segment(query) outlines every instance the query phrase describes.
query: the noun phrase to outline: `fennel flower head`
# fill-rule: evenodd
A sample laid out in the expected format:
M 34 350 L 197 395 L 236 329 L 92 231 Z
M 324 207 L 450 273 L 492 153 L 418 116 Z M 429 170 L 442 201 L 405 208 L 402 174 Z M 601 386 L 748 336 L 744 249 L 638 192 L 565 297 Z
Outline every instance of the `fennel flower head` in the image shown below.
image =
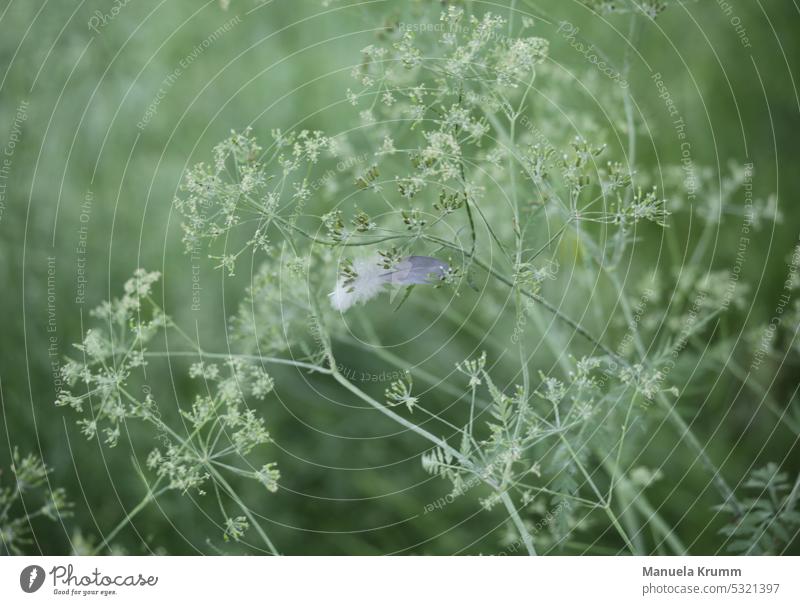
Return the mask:
M 403 258 L 393 265 L 387 267 L 386 260 L 377 255 L 371 255 L 344 262 L 334 290 L 329 294 L 333 308 L 343 312 L 358 303 L 364 303 L 374 298 L 382 292 L 388 284 L 398 287 L 425 284 L 433 284 L 444 279 L 450 268 L 447 263 L 436 258 L 424 256 L 411 256 Z

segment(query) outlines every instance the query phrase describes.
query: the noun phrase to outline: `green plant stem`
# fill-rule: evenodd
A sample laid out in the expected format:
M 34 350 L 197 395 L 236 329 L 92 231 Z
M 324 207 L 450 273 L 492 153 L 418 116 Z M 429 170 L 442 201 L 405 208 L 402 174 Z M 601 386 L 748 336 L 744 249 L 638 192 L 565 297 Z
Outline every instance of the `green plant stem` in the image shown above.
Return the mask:
M 616 460 L 613 466 L 610 476 L 609 489 L 607 499 L 610 502 L 613 496 L 613 492 L 615 485 L 616 476 L 619 470 L 625 438 L 629 427 L 630 417 L 632 410 L 635 396 L 630 400 L 622 428 L 622 433 L 617 451 Z
M 370 322 L 364 321 L 362 325 L 372 341 L 378 345 L 374 347 L 367 347 L 361 343 L 358 343 L 362 348 L 398 367 L 407 369 L 413 376 L 418 376 L 430 384 L 437 387 L 446 393 L 460 400 L 465 394 L 451 385 L 441 380 L 420 366 L 412 364 L 406 360 L 394 354 L 379 344 L 379 339 Z M 471 390 L 470 413 L 470 419 L 467 430 L 470 441 L 481 456 L 481 450 L 472 434 L 472 424 L 476 401 L 480 401 L 483 407 L 487 408 L 490 404 L 485 401 L 476 398 L 476 390 L 473 386 Z M 462 429 L 457 428 L 436 415 L 420 407 L 424 411 L 460 432 Z
M 676 555 L 687 555 L 687 549 L 671 528 L 652 506 L 644 495 L 641 490 L 637 490 L 630 482 L 624 474 L 617 470 L 616 488 L 642 515 L 647 523 L 652 525 L 654 529 L 663 537 L 665 542 L 670 546 Z M 606 467 L 608 472 L 612 473 L 612 462 L 605 458 L 603 462 Z
M 655 399 L 666 412 L 673 425 L 678 429 L 680 438 L 685 439 L 697 454 L 700 461 L 712 475 L 712 481 L 725 500 L 730 502 L 737 514 L 741 514 L 743 510 L 734 493 L 722 475 L 721 472 L 711 460 L 706 451 L 705 447 L 696 437 L 689 426 L 676 410 L 674 405 L 669 401 L 663 393 L 659 393 Z
M 786 501 L 784 509 L 786 511 L 793 511 L 795 506 L 797 502 L 800 497 L 800 473 L 799 473 L 792 489 L 789 496 Z
M 508 493 L 504 491 L 502 492 L 500 497 L 508 512 L 530 556 L 536 556 L 536 551 L 533 542 L 532 537 L 521 519 L 515 506 Z
M 513 521 L 525 545 L 529 555 L 534 556 L 536 552 L 530 534 L 528 533 L 506 491 L 501 490 L 499 485 L 495 481 L 481 476 L 480 472 L 474 467 L 473 463 L 445 441 L 404 418 L 357 387 L 348 380 L 334 368 L 332 375 L 339 384 L 383 414 L 409 430 L 419 435 L 448 453 L 461 463 L 465 468 L 479 477 L 491 487 L 499 492 L 500 497 L 504 502 Z
M 731 357 L 722 365 L 722 369 L 728 369 L 737 379 L 757 396 L 762 398 L 762 402 L 765 407 L 777 417 L 778 421 L 783 423 L 787 428 L 793 432 L 796 437 L 800 435 L 800 428 L 793 418 L 786 413 L 786 410 L 781 410 L 770 394 L 768 388 L 746 371 Z
M 89 554 L 91 556 L 96 555 L 102 547 L 110 546 L 110 541 L 114 539 L 119 532 L 132 522 L 133 519 L 153 501 L 164 492 L 168 491 L 168 487 L 162 488 L 156 492 L 152 490 L 161 482 L 162 478 L 160 476 L 148 490 L 147 494 L 143 498 L 134 508 L 126 512 L 125 518 L 118 523 L 111 532 L 104 536 L 102 544 L 98 544 Z
M 600 350 L 613 359 L 619 359 L 617 355 L 592 335 L 573 319 L 561 311 L 541 296 L 535 293 L 520 288 L 521 294 L 539 303 L 561 321 L 565 323 Z M 475 257 L 474 262 L 488 273 L 503 283 L 510 287 L 514 287 L 513 281 L 509 278 L 499 273 L 489 265 L 477 257 Z M 437 237 L 431 236 L 424 236 L 425 239 L 456 250 L 463 254 L 465 251 L 457 245 Z
M 280 554 L 261 526 L 255 518 L 247 505 L 242 501 L 238 495 L 217 470 L 209 464 L 205 466 L 223 488 L 239 507 L 248 519 L 266 545 L 270 552 L 274 555 L 278 556 Z
M 627 533 L 612 510 L 610 504 L 604 507 L 603 507 L 612 524 L 624 541 L 630 552 L 634 555 L 643 555 L 646 553 L 638 551 L 636 547 L 632 542 Z
M 338 371 L 333 371 L 332 375 L 337 382 L 346 389 L 388 417 L 409 430 L 421 436 L 427 440 L 450 454 L 477 475 L 479 474 L 470 461 L 462 455 L 459 451 L 452 447 L 445 441 L 441 439 L 398 414 L 388 407 L 373 398 L 353 384 Z
M 681 439 L 685 438 L 689 444 L 693 448 L 702 464 L 711 473 L 712 482 L 725 501 L 730 500 L 735 510 L 741 512 L 741 506 L 719 470 L 707 454 L 704 447 L 698 440 L 684 420 L 662 392 L 656 395 L 656 401 L 666 414 L 672 424 L 678 429 Z M 597 259 L 598 265 L 615 288 L 620 305 L 628 325 L 635 325 L 632 312 L 621 285 L 615 273 Z M 646 350 L 638 332 L 633 330 L 633 339 L 637 353 L 642 360 L 646 362 Z M 629 368 L 630 364 L 624 358 L 611 351 L 611 357 L 624 367 Z
M 623 528 L 611 507 L 610 501 L 604 498 L 599 489 L 580 460 L 567 439 L 560 433 L 559 438 L 567 450 L 589 485 L 594 492 L 602 506 L 601 506 L 614 527 L 622 538 L 628 548 L 632 554 L 643 554 L 637 552 L 636 548 L 633 544 L 624 528 Z
M 627 86 L 623 95 L 627 134 L 628 136 L 628 163 L 632 173 L 635 169 L 637 148 L 636 147 L 636 134 L 633 110 L 632 92 L 630 86 Z M 638 15 L 634 12 L 631 16 L 629 25 L 628 40 L 625 50 L 623 62 L 623 78 L 629 82 L 631 67 L 631 57 L 632 51 L 635 47 L 638 27 Z M 628 192 L 632 192 L 631 188 Z
M 559 438 L 564 446 L 583 475 L 587 482 L 594 492 L 599 502 L 604 507 L 608 507 L 608 501 L 603 496 L 594 481 L 589 474 L 568 441 L 561 432 L 558 434 Z
M 356 346 L 400 368 L 408 369 L 415 378 L 419 378 L 431 385 L 440 389 L 448 395 L 459 398 L 463 396 L 464 392 L 445 382 L 421 366 L 413 364 L 381 346 L 372 347 L 357 341 Z M 483 399 L 478 399 L 484 408 L 488 407 L 489 403 Z
M 144 353 L 144 357 L 194 357 L 214 359 L 229 359 L 234 358 L 262 362 L 267 364 L 286 365 L 306 369 L 325 374 L 332 374 L 331 370 L 317 365 L 289 359 L 270 357 L 266 356 L 242 354 L 212 353 L 201 351 L 169 351 L 165 352 L 148 352 Z
M 730 501 L 737 514 L 741 514 L 742 508 L 733 491 L 723 477 L 720 470 L 713 462 L 707 454 L 705 446 L 701 444 L 686 422 L 667 398 L 662 391 L 656 395 L 656 401 L 665 412 L 670 421 L 678 430 L 680 438 L 686 440 L 696 453 L 700 461 L 712 475 L 712 481 L 719 492 L 726 501 Z M 618 293 L 618 298 L 621 302 L 621 307 L 628 325 L 635 325 L 632 312 L 616 275 L 607 271 L 608 276 Z M 646 350 L 638 332 L 633 330 L 633 338 L 637 353 L 643 361 L 646 357 Z M 627 367 L 631 366 L 626 361 L 615 355 L 616 359 L 621 362 Z

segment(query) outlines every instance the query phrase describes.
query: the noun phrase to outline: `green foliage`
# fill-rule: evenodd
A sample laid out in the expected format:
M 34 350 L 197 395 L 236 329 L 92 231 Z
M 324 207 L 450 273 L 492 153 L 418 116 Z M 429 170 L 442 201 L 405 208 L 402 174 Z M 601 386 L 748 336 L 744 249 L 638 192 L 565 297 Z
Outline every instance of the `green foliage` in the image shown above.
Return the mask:
M 716 507 L 721 512 L 729 515 L 733 518 L 720 532 L 728 538 L 726 549 L 736 554 L 755 555 L 774 555 L 782 553 L 795 538 L 800 529 L 800 511 L 797 507 L 800 496 L 800 476 L 795 482 L 793 488 L 789 482 L 787 473 L 781 472 L 775 463 L 769 463 L 765 467 L 753 471 L 743 487 L 751 496 L 741 499 L 744 509 L 741 513 L 728 502 Z

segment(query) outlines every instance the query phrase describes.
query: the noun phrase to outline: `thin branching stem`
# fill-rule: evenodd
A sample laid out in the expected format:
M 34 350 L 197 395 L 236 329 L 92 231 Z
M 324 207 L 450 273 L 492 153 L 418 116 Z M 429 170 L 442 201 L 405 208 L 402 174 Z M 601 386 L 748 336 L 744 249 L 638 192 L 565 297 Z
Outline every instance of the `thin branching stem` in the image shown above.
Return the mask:
M 346 389 L 386 416 L 445 451 L 459 461 L 463 467 L 482 479 L 491 487 L 499 492 L 500 497 L 507 509 L 511 518 L 521 537 L 529 555 L 537 555 L 533 544 L 532 538 L 519 517 L 518 513 L 506 491 L 493 480 L 485 476 L 473 465 L 472 461 L 465 457 L 456 449 L 443 440 L 396 413 L 388 407 L 373 398 L 354 385 L 338 371 L 334 369 L 333 374 L 335 380 Z
M 324 374 L 332 374 L 331 370 L 322 366 L 290 359 L 280 358 L 258 355 L 226 353 L 213 353 L 202 351 L 167 351 L 163 352 L 148 352 L 144 353 L 144 357 L 191 357 L 226 360 L 236 358 L 251 361 L 255 361 L 267 364 L 284 365 L 305 369 Z

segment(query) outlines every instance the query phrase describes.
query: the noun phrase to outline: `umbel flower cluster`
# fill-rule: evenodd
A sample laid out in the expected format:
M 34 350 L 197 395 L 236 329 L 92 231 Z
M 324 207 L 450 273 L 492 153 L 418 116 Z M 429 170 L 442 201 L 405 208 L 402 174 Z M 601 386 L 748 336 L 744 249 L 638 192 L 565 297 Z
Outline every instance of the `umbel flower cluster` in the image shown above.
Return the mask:
M 161 311 L 150 291 L 159 276 L 141 270 L 124 286 L 124 296 L 95 310 L 96 322 L 62 370 L 67 386 L 57 401 L 76 410 L 82 433 L 111 447 L 130 439 L 132 422 L 148 424 L 155 442 L 147 459 L 148 502 L 166 491 L 217 496 L 225 541 L 244 541 L 254 530 L 266 551 L 279 552 L 235 487 L 241 479 L 254 480 L 269 492 L 280 489 L 278 466 L 268 460 L 270 436 L 263 418 L 277 412 L 269 366 L 284 366 L 370 406 L 423 442 L 422 469 L 448 482 L 452 497 L 477 498 L 486 513 L 506 521 L 511 543 L 527 553 L 557 552 L 580 535 L 613 533 L 622 552 L 646 554 L 643 535 L 630 525 L 630 511 L 648 520 L 647 535 L 678 555 L 688 551 L 648 498 L 647 488 L 663 475 L 635 463 L 650 426 L 669 425 L 697 455 L 696 472 L 706 472 L 722 507 L 738 520 L 724 532 L 757 541 L 770 530 L 754 520 L 767 506 L 741 502 L 675 406 L 684 395 L 682 366 L 695 360 L 713 319 L 736 307 L 745 289 L 726 274 L 690 275 L 679 273 L 629 280 L 643 238 L 671 238 L 670 225 L 688 211 L 679 166 L 668 168 L 664 179 L 639 173 L 635 155 L 636 127 L 628 91 L 587 72 L 579 79 L 548 59 L 549 45 L 529 19 L 430 3 L 410 3 L 353 61 L 352 83 L 341 95 L 353 108 L 354 127 L 339 135 L 304 129 L 257 138 L 251 129 L 233 133 L 214 148 L 211 161 L 187 170 L 175 207 L 181 215 L 187 253 L 206 253 L 212 264 L 232 277 L 242 266 L 254 268 L 249 288 L 229 324 L 230 351 L 207 351 Z M 414 346 L 391 351 L 380 345 L 401 305 L 417 309 L 403 329 L 431 308 L 474 341 L 463 352 L 452 338 L 443 347 L 458 363 L 436 370 L 416 364 Z M 179 403 L 181 429 L 150 390 L 143 398 L 134 384 L 145 380 L 145 369 L 163 357 L 192 360 L 187 374 L 199 384 L 196 399 Z M 401 378 L 372 392 L 343 372 L 342 356 L 369 341 L 371 354 L 396 368 Z M 155 334 L 163 331 L 185 341 L 186 351 L 152 350 Z M 570 102 L 583 91 L 602 104 L 607 121 Z M 719 198 L 721 208 L 735 212 L 734 195 L 743 182 L 733 176 Z M 795 523 L 785 500 L 770 503 L 769 517 Z M 438 26 L 419 34 L 399 26 L 405 17 Z M 723 212 L 703 214 L 705 246 Z M 669 292 L 680 293 L 670 309 L 648 307 Z M 700 171 L 700 186 L 713 188 L 714 178 Z M 353 333 L 349 320 L 364 328 L 364 339 Z M 633 28 L 642 14 L 629 13 Z M 591 3 L 598 11 L 614 3 Z M 415 390 L 415 380 L 431 387 Z
M 261 364 L 236 356 L 211 355 L 224 363 L 208 361 L 196 345 L 186 353 L 198 359 L 188 370 L 189 377 L 203 383 L 206 389 L 192 403 L 179 411 L 181 418 L 170 421 L 146 381 L 146 370 L 152 358 L 163 358 L 167 353 L 150 351 L 151 341 L 160 329 L 177 328 L 153 300 L 152 287 L 160 277 L 158 273 L 138 270 L 124 285 L 124 295 L 98 307 L 92 314 L 98 321 L 98 327 L 87 331 L 82 343 L 75 345 L 80 356 L 65 363 L 61 370 L 65 387 L 59 394 L 57 405 L 70 407 L 82 417 L 77 422 L 87 439 L 101 439 L 109 447 L 116 447 L 123 435 L 130 439 L 136 423 L 144 423 L 155 444 L 145 462 L 156 478 L 149 484 L 145 503 L 169 490 L 203 495 L 210 485 L 216 494 L 226 494 L 249 520 L 251 515 L 226 479 L 226 475 L 248 478 L 260 483 L 267 492 L 278 490 L 279 471 L 272 461 L 254 467 L 248 454 L 272 441 L 263 420 L 247 403 L 248 399 L 262 400 L 273 390 L 274 382 Z M 264 548 L 272 552 L 278 552 L 263 533 Z M 231 523 L 226 508 L 219 499 L 220 514 Z M 137 382 L 145 388 L 134 387 Z

